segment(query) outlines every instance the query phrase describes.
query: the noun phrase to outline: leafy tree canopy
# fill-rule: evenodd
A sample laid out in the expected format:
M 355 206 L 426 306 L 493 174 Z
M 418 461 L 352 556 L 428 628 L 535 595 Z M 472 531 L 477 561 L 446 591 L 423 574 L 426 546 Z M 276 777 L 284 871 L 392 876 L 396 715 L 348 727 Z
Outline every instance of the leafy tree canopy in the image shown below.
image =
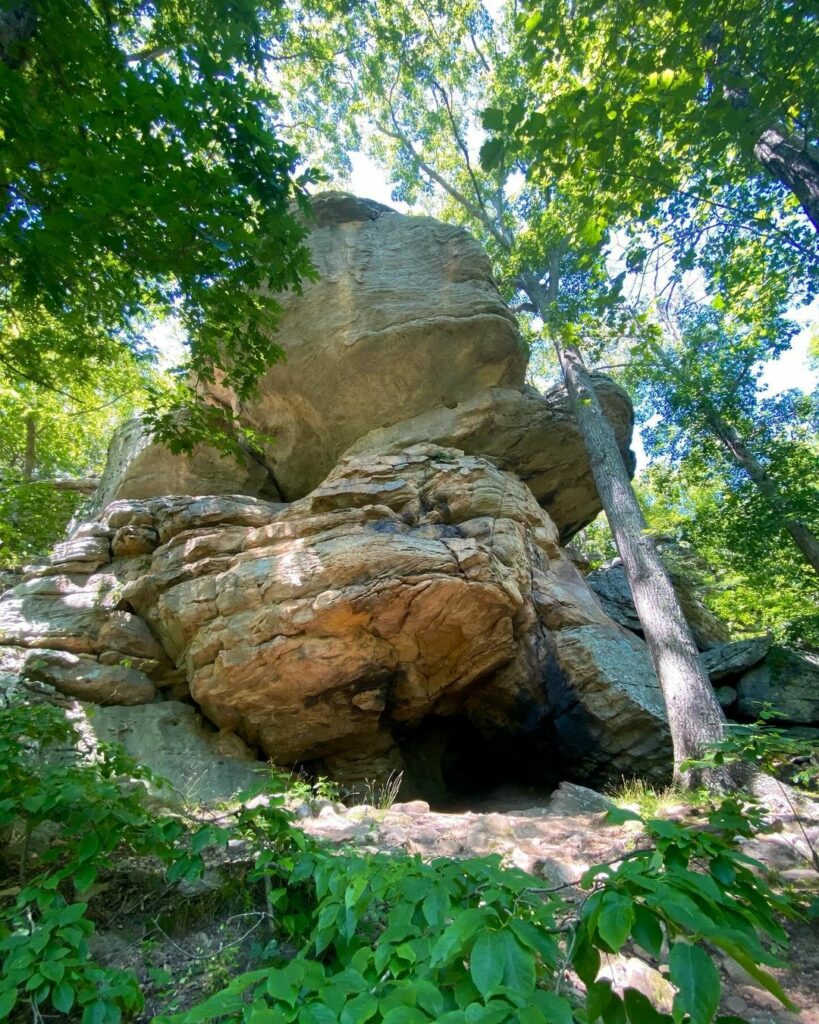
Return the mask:
M 239 394 L 246 394 L 259 374 L 281 352 L 270 333 L 278 307 L 272 293 L 297 286 L 311 270 L 295 205 L 302 204 L 310 172 L 297 173 L 297 151 L 282 141 L 276 121 L 277 102 L 265 72 L 282 18 L 282 3 L 259 5 L 249 0 L 169 0 L 160 4 L 134 0 L 4 0 L 0 5 L 0 174 L 5 200 L 0 211 L 0 362 L 9 378 L 56 386 L 54 358 L 78 375 L 90 361 L 106 362 L 119 346 L 145 351 L 147 322 L 160 314 L 178 316 L 191 345 L 188 373 L 207 380 L 219 372 Z

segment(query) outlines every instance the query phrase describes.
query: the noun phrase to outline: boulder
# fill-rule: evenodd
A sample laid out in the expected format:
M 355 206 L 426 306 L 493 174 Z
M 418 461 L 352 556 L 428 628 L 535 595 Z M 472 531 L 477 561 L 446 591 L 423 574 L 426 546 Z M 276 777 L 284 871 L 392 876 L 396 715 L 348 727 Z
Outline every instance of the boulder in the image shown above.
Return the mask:
M 266 466 L 249 452 L 244 456 L 227 455 L 208 445 L 197 444 L 190 454 L 173 454 L 166 446 L 155 441 L 151 432 L 139 417 L 127 421 L 116 430 L 109 445 L 106 467 L 91 505 L 91 514 L 97 513 L 114 501 L 170 495 L 203 495 L 241 493 L 278 498 L 278 493 Z M 129 554 L 138 552 L 122 550 L 114 554 Z M 117 542 L 121 546 L 124 540 L 121 536 Z
M 159 541 L 153 552 L 119 557 L 95 574 L 33 576 L 0 602 L 1 641 L 24 653 L 21 675 L 83 700 L 130 705 L 154 700 L 157 688 L 190 694 L 213 723 L 286 766 L 301 762 L 350 783 L 412 768 L 424 746 L 423 759 L 447 756 L 447 743 L 423 745 L 424 729 L 456 718 L 473 731 L 490 755 L 542 765 L 542 775 L 592 779 L 623 774 L 663 774 L 670 762 L 663 703 L 644 644 L 609 618 L 559 544 L 558 531 L 525 484 L 490 461 L 426 443 L 380 454 L 371 450 L 345 458 L 314 492 L 289 506 L 241 495 L 175 496 L 113 502 L 81 536 L 106 539 L 139 531 Z M 433 779 L 442 773 L 425 762 L 419 774 Z
M 113 606 L 115 595 L 116 579 L 108 573 L 98 574 L 55 575 L 25 579 L 0 599 L 0 644 L 28 647 L 44 647 L 80 653 L 96 652 L 99 632 Z
M 771 704 L 787 721 L 804 725 L 819 724 L 819 654 L 798 651 L 774 645 L 769 650 L 763 661 L 742 676 L 736 685 L 738 710 L 747 717 L 756 718 L 765 704 Z
M 698 592 L 698 587 L 688 568 L 686 557 L 675 550 L 675 546 L 659 543 L 658 548 L 668 571 L 687 621 L 699 649 L 706 650 L 726 643 L 730 638 L 728 627 L 715 616 L 704 604 Z M 619 558 L 611 563 L 589 573 L 586 578 L 608 615 L 622 626 L 642 636 L 642 628 L 638 618 L 624 568 Z
M 100 664 L 93 656 L 53 650 L 30 650 L 21 669 L 22 678 L 47 684 L 64 695 L 104 705 L 137 705 L 151 703 L 157 694 L 154 684 L 144 673 L 121 664 Z
M 486 387 L 522 387 L 526 358 L 514 318 L 504 303 L 493 280 L 490 261 L 478 242 L 464 229 L 427 217 L 405 216 L 379 204 L 342 193 L 327 193 L 314 197 L 309 246 L 319 279 L 305 282 L 301 293 L 279 296 L 282 312 L 275 338 L 287 357 L 264 373 L 254 396 L 243 402 L 220 385 L 209 385 L 207 394 L 239 416 L 243 424 L 276 439 L 263 450 L 282 496 L 289 501 L 306 495 L 332 470 L 340 455 L 366 433 L 436 408 L 458 404 Z
M 716 645 L 700 654 L 700 660 L 712 682 L 740 675 L 760 662 L 767 655 L 772 643 L 772 638 L 769 634 L 762 636 Z
M 149 569 L 124 586 L 121 600 L 148 623 L 170 658 L 185 671 L 193 697 L 213 723 L 235 732 L 283 765 L 318 762 L 326 773 L 367 778 L 402 767 L 401 745 L 425 719 L 463 716 L 473 722 L 490 745 L 515 740 L 537 746 L 566 723 L 566 738 L 553 747 L 577 775 L 659 770 L 667 766 L 669 746 L 662 701 L 644 645 L 610 621 L 558 545 L 557 530 L 523 483 L 486 461 L 434 445 L 418 445 L 398 453 L 347 457 L 310 496 L 283 508 L 237 497 L 145 502 L 134 515 L 152 514 L 152 527 L 167 541 L 154 552 Z M 224 522 L 217 521 L 219 503 L 224 503 Z M 630 669 L 616 676 L 617 661 Z
M 552 794 L 548 803 L 548 813 L 567 816 L 605 813 L 618 807 L 614 801 L 590 788 L 563 781 Z
M 204 803 L 230 800 L 257 781 L 263 768 L 254 758 L 254 754 L 235 737 L 219 733 L 207 724 L 193 706 L 174 701 L 167 701 L 138 707 L 110 707 L 89 709 L 88 722 L 91 730 L 98 740 L 119 743 L 125 751 L 156 774 L 170 782 L 177 794 L 186 802 Z
M 563 543 L 595 518 L 601 509 L 588 458 L 563 384 L 543 394 L 530 387 L 484 389 L 450 407 L 444 406 L 366 434 L 351 447 L 347 454 L 359 454 L 370 448 L 382 452 L 393 452 L 423 442 L 455 447 L 469 454 L 485 456 L 524 481 L 557 526 Z M 594 375 L 595 388 L 630 471 L 634 470 L 634 458 L 630 448 L 633 426 L 633 407 L 627 394 L 606 376 Z

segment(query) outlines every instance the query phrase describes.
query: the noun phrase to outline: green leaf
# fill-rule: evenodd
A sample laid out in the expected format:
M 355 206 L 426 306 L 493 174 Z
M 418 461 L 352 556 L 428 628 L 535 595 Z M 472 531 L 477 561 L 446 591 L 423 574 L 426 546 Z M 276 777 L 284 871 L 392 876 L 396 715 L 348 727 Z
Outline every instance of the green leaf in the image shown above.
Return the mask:
M 631 931 L 632 937 L 637 944 L 654 957 L 659 957 L 662 949 L 663 939 L 663 931 L 657 913 L 642 904 L 634 903 L 634 921 Z
M 43 960 L 39 966 L 39 971 L 44 977 L 50 981 L 58 983 L 62 980 L 65 970 L 64 966 L 57 960 Z
M 104 1024 L 107 1014 L 108 1004 L 100 1000 L 96 1000 L 85 1007 L 82 1017 L 82 1024 Z
M 635 989 L 626 988 L 623 998 L 626 1012 L 630 1024 L 670 1024 L 671 1018 L 667 1015 L 660 1013 L 643 993 Z
M 81 842 L 77 852 L 77 858 L 80 862 L 88 860 L 96 855 L 100 848 L 100 841 L 96 831 L 91 830 L 86 832 Z
M 383 1018 L 383 1024 L 428 1024 L 430 1019 L 421 1011 L 416 1008 L 407 1006 L 398 1006 L 388 1011 Z
M 469 908 L 458 915 L 438 938 L 433 947 L 431 955 L 431 964 L 446 963 L 459 953 L 465 953 L 470 940 L 474 933 L 484 926 L 490 923 L 495 914 L 486 908 Z
M 576 944 L 572 957 L 572 964 L 581 981 L 587 986 L 593 984 L 600 969 L 600 955 L 597 949 L 592 945 L 587 936 L 583 935 Z
M 612 1000 L 613 994 L 610 979 L 604 979 L 587 986 L 586 995 L 586 1004 L 589 1021 L 595 1021 L 602 1016 Z
M 534 996 L 534 1002 L 544 1015 L 550 1024 L 573 1024 L 573 1016 L 571 1004 L 566 998 L 551 991 L 538 990 Z
M 497 931 L 486 931 L 479 936 L 472 949 L 470 960 L 470 972 L 473 980 L 484 999 L 488 999 L 493 993 L 504 977 L 504 959 L 506 951 L 505 934 Z
M 63 981 L 55 987 L 52 993 L 52 1002 L 54 1006 L 59 1012 L 68 1013 L 71 1009 L 75 1000 L 75 992 L 73 986 L 67 982 Z
M 482 126 L 488 131 L 503 131 L 505 120 L 504 110 L 496 108 L 487 108 L 482 111 L 481 118 Z
M 513 1007 L 508 1003 L 500 1000 L 492 1000 L 486 1005 L 474 1003 L 467 1007 L 465 1011 L 466 1024 L 498 1024 L 508 1018 L 509 1014 L 513 1011 Z
M 669 960 L 671 981 L 679 989 L 674 999 L 675 1011 L 690 1014 L 691 1024 L 710 1024 L 719 1004 L 721 992 L 721 982 L 719 972 L 709 955 L 700 946 L 678 941 L 672 946 Z
M 378 1001 L 371 993 L 366 992 L 358 995 L 347 1003 L 342 1010 L 340 1016 L 340 1024 L 364 1024 L 374 1016 L 378 1009 Z
M 437 886 L 427 895 L 422 904 L 422 911 L 425 919 L 430 926 L 435 927 L 442 925 L 450 906 L 450 900 L 448 895 L 442 886 Z
M 634 901 L 629 897 L 617 892 L 609 891 L 603 897 L 600 911 L 597 921 L 597 932 L 613 953 L 619 951 L 629 934 L 635 919 Z
M 511 931 L 507 930 L 502 933 L 503 943 L 503 984 L 513 990 L 526 994 L 534 989 L 536 976 L 534 956 L 528 948 L 523 947 Z
M 9 1017 L 13 1008 L 16 1005 L 18 992 L 16 988 L 8 988 L 0 993 L 0 1019 L 5 1019 Z
M 503 138 L 493 137 L 484 142 L 480 150 L 480 158 L 481 166 L 487 171 L 491 171 L 501 166 L 504 158 L 505 144 Z
M 416 999 L 418 1004 L 435 1019 L 442 1012 L 444 1005 L 444 998 L 439 988 L 434 985 L 425 979 L 422 978 L 415 981 Z
M 302 1008 L 300 1015 L 300 1020 L 307 1024 L 338 1024 L 338 1016 L 330 1007 L 320 1003 L 312 1003 Z

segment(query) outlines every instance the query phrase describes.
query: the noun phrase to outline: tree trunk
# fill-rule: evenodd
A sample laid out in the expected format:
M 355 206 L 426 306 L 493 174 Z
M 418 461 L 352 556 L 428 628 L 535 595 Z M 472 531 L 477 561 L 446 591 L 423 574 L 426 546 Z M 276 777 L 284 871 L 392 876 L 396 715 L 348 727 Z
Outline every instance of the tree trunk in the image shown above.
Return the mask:
M 652 661 L 664 696 L 673 745 L 675 781 L 687 787 L 735 788 L 737 780 L 733 770 L 719 769 L 680 771 L 682 761 L 701 758 L 706 744 L 723 740 L 725 718 L 699 659 L 698 651 L 667 572 L 653 544 L 612 429 L 604 413 L 578 348 L 562 345 L 554 332 L 550 332 L 590 463 L 594 479 L 622 561 Z M 527 293 L 548 325 L 550 301 L 544 289 L 532 273 L 522 275 Z
M 32 480 L 36 466 L 36 449 L 37 431 L 36 418 L 34 413 L 30 411 L 25 418 L 26 430 L 26 445 L 23 470 L 23 480 L 28 483 Z
M 819 160 L 805 147 L 797 143 L 777 127 L 769 127 L 762 132 L 754 147 L 754 155 L 770 174 L 787 188 L 797 199 L 816 230 L 819 232 Z
M 765 468 L 749 450 L 736 432 L 713 407 L 707 407 L 706 413 L 710 426 L 734 462 L 744 471 L 775 510 L 781 514 L 784 526 L 799 550 L 810 565 L 819 575 L 819 541 L 812 531 L 803 523 L 788 515 L 786 501 L 780 493 L 776 483 L 770 476 Z

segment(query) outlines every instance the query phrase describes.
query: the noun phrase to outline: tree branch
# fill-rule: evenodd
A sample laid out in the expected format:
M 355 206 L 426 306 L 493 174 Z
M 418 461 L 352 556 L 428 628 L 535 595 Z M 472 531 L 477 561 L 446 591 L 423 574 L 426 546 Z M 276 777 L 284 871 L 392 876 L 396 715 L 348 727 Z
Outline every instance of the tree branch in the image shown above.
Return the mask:
M 409 138 L 399 127 L 393 109 L 390 103 L 390 117 L 393 124 L 393 130 L 376 121 L 375 126 L 379 132 L 400 142 L 427 176 L 438 185 L 468 213 L 485 227 L 492 237 L 505 248 L 509 248 L 509 243 L 497 226 L 488 218 L 483 210 L 472 202 L 461 192 L 453 186 L 429 164 L 422 157 Z

